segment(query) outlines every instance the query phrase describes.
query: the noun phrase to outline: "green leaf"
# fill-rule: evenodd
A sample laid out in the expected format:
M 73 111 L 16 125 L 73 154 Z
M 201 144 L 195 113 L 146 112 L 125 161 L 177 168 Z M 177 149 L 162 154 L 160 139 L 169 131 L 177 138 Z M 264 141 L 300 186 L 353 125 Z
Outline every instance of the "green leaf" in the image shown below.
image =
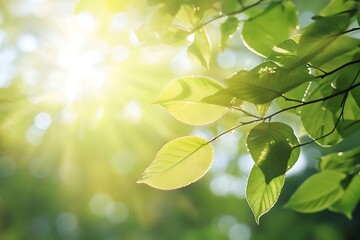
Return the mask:
M 183 187 L 192 183 L 200 179 L 209 169 L 211 165 L 213 156 L 213 147 L 209 144 L 207 140 L 196 136 L 189 136 L 178 138 L 164 145 L 157 154 L 154 160 L 146 169 L 141 179 L 136 182 L 139 183 L 144 183 L 158 189 L 167 190 Z
M 337 201 L 344 195 L 344 191 L 341 185 L 342 180 L 345 179 L 346 175 L 340 172 L 327 170 L 313 175 L 306 180 L 295 192 L 290 199 L 285 205 L 286 208 L 289 208 L 299 212 L 308 213 L 317 212 L 325 209 L 329 207 Z
M 296 67 L 305 63 L 323 51 L 337 38 L 346 30 L 350 23 L 350 17 L 347 15 L 341 14 L 343 15 L 338 15 L 326 17 L 322 17 L 307 27 L 302 34 L 299 43 L 297 50 L 297 56 L 295 60 L 291 65 L 291 67 Z
M 348 174 L 354 174 L 360 171 L 360 147 L 344 152 L 341 152 L 329 154 L 321 157 L 321 162 L 320 160 L 319 166 L 320 170 L 324 171 L 325 170 L 334 170 L 342 172 Z
M 264 175 L 260 168 L 254 165 L 251 171 L 248 179 L 246 191 L 246 195 L 247 201 L 254 215 L 256 222 L 259 224 L 260 217 L 271 209 L 277 201 L 278 199 L 285 181 L 285 177 L 284 175 L 276 177 L 268 183 L 266 183 Z
M 295 6 L 289 0 L 280 4 L 272 4 L 266 9 L 259 14 L 253 17 L 244 23 L 243 28 L 242 35 L 246 46 L 252 51 L 262 56 L 270 56 L 272 47 L 277 44 L 287 39 L 291 34 L 294 30 L 297 24 L 297 16 Z
M 295 61 L 296 57 L 296 52 L 300 36 L 302 35 L 298 34 L 297 34 L 282 42 L 274 46 L 270 55 L 269 58 L 281 66 L 284 66 L 289 65 Z
M 203 67 L 208 68 L 209 68 L 209 63 L 210 63 L 212 47 L 207 33 L 205 29 L 201 28 L 195 34 L 194 40 L 192 44 L 188 47 L 187 52 L 188 50 L 188 55 L 194 60 L 200 63 Z
M 316 142 L 323 146 L 330 146 L 339 142 L 343 139 L 342 138 L 336 129 L 335 126 L 338 116 L 331 110 L 333 109 L 337 110 L 340 109 L 340 104 L 343 96 L 339 96 L 326 101 L 321 101 L 309 104 L 301 108 L 300 115 L 302 123 L 309 136 L 313 139 L 317 139 Z M 317 87 L 307 98 L 306 101 L 310 101 L 323 98 L 325 96 L 329 96 L 335 92 L 329 83 L 324 82 L 322 86 Z
M 247 138 L 247 146 L 252 157 L 256 165 L 261 169 L 264 174 L 266 183 L 268 183 L 275 178 L 282 175 L 294 165 L 298 158 L 300 153 L 299 148 L 292 148 L 295 146 L 299 144 L 299 143 L 290 126 L 279 122 L 272 122 L 270 123 L 263 123 L 259 124 L 252 129 L 250 131 Z
M 216 93 L 210 96 L 206 97 L 201 100 L 202 102 L 216 105 L 228 107 L 235 106 L 240 106 L 242 102 L 241 100 L 237 100 L 234 96 L 223 89 Z
M 359 43 L 359 39 L 352 38 L 345 35 L 341 35 L 328 45 L 324 50 L 324 51 L 319 52 L 312 60 L 311 58 L 311 63 L 315 66 L 321 67 L 324 64 L 328 64 L 337 57 L 342 56 L 346 53 L 351 51 L 357 48 L 357 46 Z
M 222 23 L 220 27 L 221 31 L 221 38 L 220 47 L 224 50 L 225 46 L 226 48 L 226 43 L 229 38 L 237 31 L 238 25 L 239 23 L 237 18 L 235 17 L 228 17 L 225 22 Z
M 360 200 L 360 175 L 358 174 L 353 177 L 353 178 L 349 185 L 346 189 L 342 198 L 329 207 L 330 210 L 335 212 L 342 213 L 347 217 L 352 220 L 352 213 L 356 207 Z
M 260 117 L 264 117 L 271 104 L 271 102 L 267 102 L 269 103 L 260 104 L 256 104 L 256 108 L 258 112 Z
M 221 84 L 211 79 L 204 77 L 195 76 L 193 77 L 184 77 L 176 79 L 167 84 L 158 98 L 155 103 L 159 104 L 166 108 L 176 119 L 185 123 L 195 125 L 208 124 L 220 118 L 227 112 L 227 108 L 225 107 L 212 104 L 202 101 L 206 97 L 213 95 L 220 90 L 224 89 Z
M 264 104 L 280 96 L 284 93 L 300 85 L 305 82 L 313 80 L 313 77 L 308 72 L 306 68 L 286 69 L 280 67 L 272 62 L 265 62 L 250 71 L 242 70 L 229 79 L 227 81 L 229 86 L 227 90 L 236 97 L 245 101 L 257 104 Z
M 325 16 L 335 15 L 340 13 L 347 12 L 353 12 L 355 13 L 358 8 L 358 3 L 354 1 L 333 0 L 331 0 L 327 6 L 320 12 L 320 15 Z

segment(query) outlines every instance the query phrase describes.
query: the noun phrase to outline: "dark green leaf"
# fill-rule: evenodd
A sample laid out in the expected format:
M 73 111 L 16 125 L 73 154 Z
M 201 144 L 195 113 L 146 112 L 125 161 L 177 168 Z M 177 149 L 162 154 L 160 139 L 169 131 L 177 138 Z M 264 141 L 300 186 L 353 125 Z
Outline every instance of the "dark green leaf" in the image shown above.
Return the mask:
M 317 20 L 306 28 L 304 32 L 303 32 L 299 41 L 296 60 L 290 66 L 295 67 L 307 62 L 312 58 L 319 54 L 346 30 L 350 23 L 350 17 L 347 15 L 341 14 L 343 15 L 338 15 L 326 17 L 322 17 Z
M 266 183 L 269 183 L 272 179 L 285 174 L 286 171 L 292 167 L 299 157 L 300 152 L 299 148 L 292 148 L 299 144 L 297 139 L 291 127 L 285 124 L 277 122 L 272 122 L 270 123 L 262 123 L 250 130 L 247 139 L 247 146 L 251 155 L 254 160 L 256 165 L 261 169 L 265 176 Z
M 360 148 L 356 148 L 345 152 L 341 152 L 329 154 L 322 157 L 320 162 L 319 165 L 320 170 L 335 170 L 348 174 L 356 174 L 360 169 Z
M 360 175 L 358 174 L 353 177 L 353 178 L 349 185 L 346 189 L 341 199 L 336 202 L 328 208 L 332 211 L 342 213 L 347 217 L 352 220 L 352 213 L 356 207 L 360 200 Z
M 290 208 L 299 212 L 307 213 L 316 212 L 323 210 L 329 207 L 340 199 L 343 195 L 344 191 L 341 185 L 342 180 L 345 179 L 346 175 L 340 172 L 327 170 L 313 175 L 306 180 L 296 191 L 291 197 L 289 201 L 285 205 L 286 208 Z
M 300 36 L 300 34 L 297 34 L 286 40 L 274 46 L 270 55 L 269 58 L 280 65 L 280 66 L 284 66 L 292 64 L 295 61 L 296 57 L 296 52 Z
M 338 118 L 338 114 L 336 112 L 340 107 L 342 96 L 338 96 L 329 100 L 316 102 L 305 106 L 301 108 L 300 115 L 304 128 L 312 139 L 316 139 L 319 144 L 323 146 L 329 146 L 337 143 L 343 139 L 341 137 L 336 129 L 336 123 Z M 329 83 L 324 82 L 324 84 L 313 91 L 306 99 L 306 101 L 309 101 L 323 98 L 324 96 L 328 96 L 334 93 L 335 91 L 330 85 Z M 333 109 L 335 112 L 334 114 Z
M 284 69 L 271 62 L 266 62 L 249 71 L 242 70 L 232 77 L 227 80 L 229 86 L 227 90 L 236 97 L 249 102 L 257 104 L 264 104 L 280 96 L 284 93 L 300 85 L 305 82 L 313 80 L 313 78 L 305 68 L 291 69 Z

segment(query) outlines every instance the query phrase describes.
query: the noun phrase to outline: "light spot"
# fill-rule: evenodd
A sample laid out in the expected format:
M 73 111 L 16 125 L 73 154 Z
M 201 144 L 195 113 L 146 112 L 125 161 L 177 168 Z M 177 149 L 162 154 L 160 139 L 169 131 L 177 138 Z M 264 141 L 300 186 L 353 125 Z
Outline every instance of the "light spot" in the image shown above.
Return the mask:
M 238 240 L 241 235 L 241 240 L 249 240 L 251 237 L 251 231 L 250 227 L 244 224 L 238 223 L 236 223 L 229 229 L 228 234 L 230 240 Z
M 112 223 L 117 224 L 123 222 L 128 218 L 129 212 L 129 211 L 126 205 L 120 202 L 112 202 L 108 204 L 105 209 L 105 214 L 108 220 Z
M 231 227 L 235 224 L 237 223 L 237 222 L 236 218 L 230 215 L 223 215 L 218 221 L 217 227 L 218 227 L 220 231 L 227 232 L 228 232 Z
M 128 59 L 129 55 L 129 50 L 126 46 L 120 45 L 119 45 L 114 48 L 113 47 L 112 53 L 112 57 L 115 61 L 120 62 L 122 62 Z
M 33 52 L 37 50 L 39 45 L 38 40 L 34 35 L 29 34 L 25 34 L 21 36 L 17 39 L 17 46 L 20 51 L 25 52 Z
M 60 214 L 59 214 L 56 219 L 56 227 L 59 233 L 63 235 L 67 235 L 75 232 L 77 228 L 78 224 L 78 222 L 76 216 L 73 214 L 68 212 L 64 212 Z
M 174 73 L 179 74 L 185 73 L 189 71 L 193 68 L 193 65 L 190 60 L 188 56 L 187 51 L 185 48 L 183 48 L 179 50 L 172 59 L 171 62 L 171 68 Z
M 82 12 L 78 14 L 75 19 L 76 23 L 76 24 L 79 28 L 80 29 L 85 32 L 90 33 L 94 32 L 96 29 L 98 24 L 96 18 L 90 13 L 86 12 Z
M 217 62 L 220 67 L 225 69 L 229 69 L 235 66 L 236 64 L 237 59 L 236 54 L 234 51 L 227 49 L 224 51 L 219 53 L 217 57 Z
M 33 145 L 37 145 L 41 143 L 43 139 L 43 137 L 44 131 L 37 128 L 33 125 L 31 127 L 30 126 L 26 132 L 25 137 L 28 142 Z
M 95 194 L 91 199 L 89 205 L 89 207 L 92 213 L 97 216 L 102 217 L 106 216 L 106 210 L 109 205 L 113 203 L 113 201 L 111 197 L 106 194 Z
M 126 13 L 122 12 L 119 12 L 114 15 L 113 16 L 110 23 L 110 29 L 113 31 L 122 31 L 127 29 L 129 24 L 128 16 Z
M 37 129 L 45 131 L 46 130 L 49 128 L 52 122 L 52 118 L 50 114 L 46 112 L 41 112 L 37 114 L 34 120 L 34 125 Z
M 136 123 L 140 122 L 142 115 L 142 110 L 138 102 L 134 100 L 132 100 L 128 102 L 128 103 L 123 109 L 121 113 L 120 118 L 124 119 L 130 121 L 128 122 Z

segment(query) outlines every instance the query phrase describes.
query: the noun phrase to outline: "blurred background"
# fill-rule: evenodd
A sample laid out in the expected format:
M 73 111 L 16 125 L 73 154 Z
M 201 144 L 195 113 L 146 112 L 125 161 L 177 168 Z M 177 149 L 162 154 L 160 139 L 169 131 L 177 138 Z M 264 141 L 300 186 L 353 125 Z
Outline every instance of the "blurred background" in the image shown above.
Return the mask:
M 243 47 L 239 33 L 229 40 L 229 47 L 222 51 L 218 46 L 220 22 L 214 22 L 211 33 L 214 43 L 210 70 L 206 70 L 187 57 L 186 46 L 142 45 L 136 32 L 146 21 L 147 8 L 144 1 L 104 1 L 86 0 L 79 3 L 75 0 L 0 0 L 0 240 L 35 239 L 104 239 L 167 240 L 228 239 L 233 240 L 266 239 L 322 239 L 327 240 L 360 239 L 360 208 L 356 210 L 352 222 L 343 216 L 328 212 L 306 215 L 282 208 L 283 204 L 306 177 L 315 171 L 316 161 L 322 153 L 345 150 L 355 144 L 358 134 L 334 148 L 321 149 L 313 145 L 304 147 L 299 161 L 289 174 L 282 194 L 276 206 L 256 224 L 245 199 L 246 179 L 253 163 L 244 145 L 246 129 L 225 135 L 215 143 L 215 158 L 210 172 L 201 180 L 185 188 L 172 191 L 161 191 L 135 182 L 166 142 L 178 137 L 193 134 L 209 139 L 232 126 L 239 120 L 237 113 L 229 113 L 224 119 L 208 126 L 192 127 L 178 122 L 159 106 L 151 104 L 170 80 L 183 75 L 206 75 L 221 81 L 240 69 L 249 69 L 263 61 Z M 316 10 L 328 1 L 298 1 L 301 26 L 307 25 Z M 298 118 L 286 113 L 280 117 L 297 129 L 297 134 L 302 135 Z

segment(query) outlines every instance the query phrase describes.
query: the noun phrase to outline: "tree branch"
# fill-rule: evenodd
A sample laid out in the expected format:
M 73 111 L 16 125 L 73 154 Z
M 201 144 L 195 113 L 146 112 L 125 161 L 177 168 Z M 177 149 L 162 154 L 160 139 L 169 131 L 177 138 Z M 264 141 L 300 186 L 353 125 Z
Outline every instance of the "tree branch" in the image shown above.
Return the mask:
M 312 100 L 310 101 L 302 102 L 296 105 L 282 109 L 265 117 L 262 118 L 260 117 L 251 121 L 245 122 L 243 122 L 223 132 L 209 140 L 208 143 L 214 142 L 215 141 L 222 136 L 239 128 L 243 126 L 262 121 L 270 120 L 273 117 L 281 113 L 294 109 L 308 105 L 323 101 L 325 101 L 340 95 L 345 94 L 344 98 L 347 97 L 348 92 L 352 91 L 351 90 L 360 86 L 360 82 L 357 83 L 353 85 L 351 85 L 347 88 L 343 90 L 324 97 L 317 99 Z M 344 103 L 342 103 L 342 112 L 339 117 L 341 117 L 343 113 Z M 356 80 L 360 72 L 360 70 L 359 70 L 353 82 Z M 327 136 L 331 134 L 334 130 L 329 133 L 321 137 L 322 138 Z M 310 142 L 309 143 L 305 143 L 301 146 L 312 143 Z M 337 125 L 340 120 L 338 118 L 336 125 Z M 317 139 L 312 141 L 312 142 L 318 140 L 320 139 Z M 357 61 L 360 62 L 360 60 Z
M 353 64 L 360 63 L 360 59 L 357 60 L 353 61 L 352 61 L 342 65 L 337 68 L 336 68 L 329 72 L 327 72 L 321 75 L 314 77 L 316 78 L 320 78 L 322 79 L 342 69 L 348 66 Z

